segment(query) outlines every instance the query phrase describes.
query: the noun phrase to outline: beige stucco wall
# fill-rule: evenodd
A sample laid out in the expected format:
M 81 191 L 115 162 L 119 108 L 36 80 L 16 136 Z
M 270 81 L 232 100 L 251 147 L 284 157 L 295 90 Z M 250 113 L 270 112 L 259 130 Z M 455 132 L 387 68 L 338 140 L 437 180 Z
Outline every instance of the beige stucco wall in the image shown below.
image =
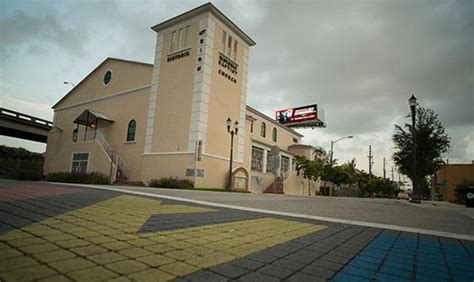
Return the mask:
M 186 168 L 193 168 L 195 164 L 194 159 L 194 154 L 182 154 L 180 155 L 144 155 L 143 160 L 142 181 L 145 183 L 152 179 L 159 179 L 163 177 L 175 177 L 181 179 L 188 179 L 194 182 L 194 177 L 185 177 Z
M 48 143 L 51 139 L 51 144 L 46 151 L 44 169 L 46 175 L 53 172 L 70 172 L 72 165 L 72 157 L 73 153 L 89 153 L 87 172 L 98 172 L 110 177 L 112 167 L 112 174 L 115 170 L 115 166 L 112 165 L 110 159 L 100 147 L 100 145 L 94 140 L 73 144 L 72 141 L 63 140 L 63 136 L 59 133 L 51 132 L 48 137 Z M 53 147 L 52 144 L 59 145 Z
M 239 41 L 236 62 L 238 65 L 238 75 L 231 75 L 238 80 L 235 83 L 219 74 L 219 70 L 224 70 L 228 73 L 230 72 L 218 65 L 219 59 L 219 54 L 223 52 L 222 47 L 222 39 L 223 29 L 222 24 L 217 23 L 215 28 L 213 60 L 211 81 L 207 130 L 207 136 L 206 153 L 221 157 L 228 158 L 230 145 L 230 137 L 227 131 L 226 122 L 227 118 L 231 118 L 232 122 L 239 121 L 240 115 L 241 90 L 242 78 L 242 66 L 243 62 L 242 47 L 243 42 Z M 237 155 L 237 135 L 234 140 L 235 158 Z M 241 124 L 240 130 L 245 130 L 245 125 Z M 229 29 L 225 31 L 229 34 Z
M 190 31 L 188 35 L 188 45 L 177 51 L 171 52 L 171 41 L 172 33 L 177 28 L 171 28 L 162 32 L 163 36 L 163 43 L 159 75 L 158 90 L 156 105 L 154 129 L 153 130 L 153 139 L 151 152 L 178 152 L 187 150 L 188 136 L 189 132 L 192 101 L 194 73 L 194 68 L 196 56 L 196 47 L 198 28 L 198 23 L 194 20 L 188 23 L 190 27 Z M 167 58 L 171 55 L 188 49 L 191 55 L 168 62 Z
M 108 59 L 97 68 L 75 87 L 70 91 L 71 95 L 68 95 L 57 104 L 56 103 L 55 108 L 61 108 L 78 103 L 111 95 L 132 89 L 150 85 L 152 66 L 139 63 L 127 62 L 119 60 Z M 112 79 L 108 85 L 103 85 L 103 76 L 108 69 L 112 72 Z
M 77 125 L 72 122 L 85 110 L 91 110 L 105 114 L 115 122 L 111 123 L 100 120 L 96 129 L 103 131 L 109 144 L 127 166 L 130 180 L 140 180 L 144 139 L 145 115 L 146 102 L 148 97 L 149 87 L 123 94 L 128 90 L 137 88 L 146 84 L 144 77 L 148 77 L 148 84 L 151 77 L 151 67 L 146 65 L 125 62 L 113 60 L 108 60 L 86 78 L 71 94 L 55 107 L 55 126 L 62 130 L 52 134 L 48 137 L 47 152 L 45 160 L 45 172 L 65 171 L 65 167 L 70 169 L 70 157 L 67 166 L 64 166 L 64 160 L 58 161 L 61 155 L 83 148 L 83 141 L 80 137 L 77 142 L 72 142 L 72 134 Z M 128 124 L 133 118 L 137 123 L 135 142 L 126 142 Z M 102 84 L 103 73 L 107 70 L 111 70 L 115 74 L 107 87 Z M 90 148 L 91 162 L 96 160 L 95 155 L 100 155 L 104 152 L 98 145 Z M 94 169 L 110 166 L 105 162 L 99 161 L 90 166 L 90 171 L 97 171 Z M 84 131 L 84 126 L 79 126 L 79 137 Z M 89 127 L 88 131 L 92 133 L 93 129 Z M 115 89 L 116 93 L 108 90 Z
M 302 156 L 303 156 L 307 159 L 312 160 L 310 159 L 314 159 L 314 149 L 310 148 L 309 148 L 306 146 L 303 147 L 303 146 L 294 145 L 289 147 L 289 152 L 290 152 L 295 155 Z
M 197 176 L 195 185 L 196 187 L 219 188 L 224 188 L 228 186 L 228 181 L 230 161 L 214 157 L 203 156 L 202 161 L 198 162 L 198 166 L 197 167 L 204 170 L 205 176 L 204 178 Z M 241 164 L 233 161 L 233 172 L 242 165 Z
M 276 145 L 289 156 L 288 147 L 301 141 L 300 135 L 274 122 L 272 117 L 268 117 L 246 106 L 246 72 L 249 46 L 212 14 L 205 13 L 186 20 L 174 26 L 158 31 L 155 70 L 151 65 L 108 59 L 89 75 L 62 100 L 55 106 L 55 126 L 62 129 L 49 135 L 45 165 L 45 172 L 59 171 L 70 167 L 72 151 L 86 150 L 91 151 L 91 164 L 88 171 L 110 169 L 106 155 L 98 142 L 71 142 L 72 133 L 76 126 L 72 121 L 86 109 L 102 113 L 113 119 L 114 123 L 100 122 L 97 128 L 106 133 L 106 137 L 112 148 L 126 164 L 130 179 L 146 182 L 153 178 L 174 177 L 193 180 L 196 187 L 222 188 L 227 185 L 229 162 L 230 138 L 226 125 L 227 117 L 240 122 L 239 135 L 234 138 L 233 169 L 242 167 L 253 176 L 263 177 L 266 188 L 274 175 L 251 171 L 251 148 L 255 141 L 269 148 Z M 222 36 L 224 31 L 238 41 L 236 62 L 238 73 L 232 75 L 238 82 L 233 82 L 219 74 L 219 70 L 225 70 L 219 63 L 219 53 L 223 53 Z M 196 163 L 193 143 L 193 115 L 199 115 L 199 134 L 205 132 L 201 161 Z M 196 68 L 201 45 L 198 33 L 207 27 L 206 40 L 212 40 L 212 44 L 205 43 L 205 58 L 212 57 L 205 60 L 206 79 L 199 79 L 202 74 Z M 187 43 L 181 50 L 171 51 L 171 32 L 189 26 Z M 136 142 L 125 142 L 128 124 L 131 119 L 137 120 Z M 299 194 L 299 177 L 293 176 L 285 182 L 285 192 Z M 205 177 L 186 176 L 186 168 L 195 168 L 204 170 Z M 189 50 L 190 55 L 168 62 L 166 58 L 183 50 Z M 108 69 L 114 73 L 110 85 L 103 86 L 103 76 Z M 200 108 L 196 109 L 197 90 L 208 96 L 208 101 L 199 100 Z M 263 121 L 266 125 L 266 137 L 260 137 L 260 127 Z M 255 119 L 252 133 L 247 114 Z M 277 142 L 272 141 L 273 127 L 277 129 Z M 145 135 L 147 126 L 150 135 Z
M 277 146 L 284 150 L 288 150 L 288 146 L 301 142 L 301 137 L 294 133 L 290 130 L 285 127 L 278 124 L 270 120 L 271 118 L 249 109 L 247 109 L 247 114 L 256 119 L 253 123 L 253 132 L 250 133 L 252 139 L 258 141 L 265 143 L 271 146 Z M 261 137 L 261 128 L 263 122 L 266 126 L 266 133 L 265 137 Z M 273 141 L 272 136 L 273 128 L 276 128 L 277 132 L 277 141 L 275 142 Z M 298 141 L 294 143 L 294 137 Z
M 319 191 L 320 181 L 309 181 L 302 176 L 295 173 L 291 177 L 286 180 L 284 187 L 284 193 L 288 195 L 303 196 L 315 196 Z

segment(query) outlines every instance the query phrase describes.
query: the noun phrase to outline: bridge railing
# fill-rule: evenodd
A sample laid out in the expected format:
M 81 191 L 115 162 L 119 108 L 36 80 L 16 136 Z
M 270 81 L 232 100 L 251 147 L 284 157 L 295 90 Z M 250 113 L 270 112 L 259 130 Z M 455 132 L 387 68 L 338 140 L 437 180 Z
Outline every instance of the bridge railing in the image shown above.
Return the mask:
M 0 115 L 1 117 L 9 119 L 39 126 L 47 128 L 52 128 L 53 124 L 51 121 L 46 120 L 32 116 L 17 112 L 3 108 L 0 108 Z

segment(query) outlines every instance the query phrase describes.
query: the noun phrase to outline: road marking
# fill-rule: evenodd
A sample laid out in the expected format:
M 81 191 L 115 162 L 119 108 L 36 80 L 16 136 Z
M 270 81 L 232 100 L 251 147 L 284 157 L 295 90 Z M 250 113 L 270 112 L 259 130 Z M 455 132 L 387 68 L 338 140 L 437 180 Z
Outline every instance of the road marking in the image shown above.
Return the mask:
M 169 196 L 137 191 L 131 191 L 115 188 L 94 185 L 78 184 L 68 184 L 71 186 L 78 186 L 113 191 L 131 194 L 153 197 L 186 202 L 210 206 L 234 209 L 276 215 L 300 218 L 331 222 L 345 224 L 376 228 L 408 232 L 445 237 L 457 239 L 474 241 L 474 235 L 462 234 L 440 231 L 393 225 L 361 221 L 349 220 L 327 217 L 310 215 L 295 213 L 276 211 L 262 209 L 237 206 L 190 199 L 173 196 Z M 64 183 L 53 183 L 56 184 L 64 185 Z
M 109 278 L 119 275 L 131 275 L 135 272 L 159 266 L 160 270 L 167 272 L 170 278 L 186 276 L 197 271 L 231 261 L 323 229 L 327 226 L 274 218 L 263 218 L 235 221 L 218 224 L 205 224 L 200 226 L 164 231 L 137 233 L 150 216 L 158 214 L 169 214 L 182 213 L 184 219 L 187 213 L 220 212 L 212 209 L 178 204 L 162 204 L 159 200 L 128 195 L 121 195 L 107 200 L 53 217 L 41 221 L 0 235 L 1 250 L 0 255 L 0 276 L 8 281 L 35 280 L 53 276 L 59 273 L 75 280 L 83 280 L 86 269 L 92 269 L 99 275 L 105 275 Z

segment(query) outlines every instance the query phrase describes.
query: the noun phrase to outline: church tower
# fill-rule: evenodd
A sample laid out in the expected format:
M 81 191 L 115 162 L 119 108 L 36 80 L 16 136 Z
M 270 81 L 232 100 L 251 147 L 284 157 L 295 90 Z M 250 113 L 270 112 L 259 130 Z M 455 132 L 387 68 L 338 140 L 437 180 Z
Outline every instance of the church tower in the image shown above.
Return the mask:
M 234 168 L 242 166 L 244 162 L 244 148 L 249 47 L 254 46 L 255 42 L 213 5 L 208 3 L 152 27 L 157 34 L 154 66 L 147 112 L 142 179 L 147 180 L 154 178 L 167 177 L 187 178 L 195 182 L 195 187 L 224 187 L 228 176 L 230 140 L 225 121 L 229 118 L 234 122 L 238 121 L 240 126 L 237 134 L 234 138 Z

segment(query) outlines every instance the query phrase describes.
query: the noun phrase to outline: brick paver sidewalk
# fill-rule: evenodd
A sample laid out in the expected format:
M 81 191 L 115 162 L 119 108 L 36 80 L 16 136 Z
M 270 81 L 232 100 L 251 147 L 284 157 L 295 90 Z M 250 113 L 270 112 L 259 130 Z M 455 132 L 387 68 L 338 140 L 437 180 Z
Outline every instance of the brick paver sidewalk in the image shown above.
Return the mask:
M 39 280 L 44 281 L 152 280 L 226 281 L 234 279 L 248 281 L 275 281 L 279 280 L 310 281 L 330 280 L 341 281 L 408 281 L 412 280 L 451 281 L 474 281 L 474 242 L 426 235 L 278 216 L 230 209 L 211 207 L 160 199 L 129 195 L 123 193 L 39 184 L 9 184 L 0 182 L 0 280 L 13 281 Z

